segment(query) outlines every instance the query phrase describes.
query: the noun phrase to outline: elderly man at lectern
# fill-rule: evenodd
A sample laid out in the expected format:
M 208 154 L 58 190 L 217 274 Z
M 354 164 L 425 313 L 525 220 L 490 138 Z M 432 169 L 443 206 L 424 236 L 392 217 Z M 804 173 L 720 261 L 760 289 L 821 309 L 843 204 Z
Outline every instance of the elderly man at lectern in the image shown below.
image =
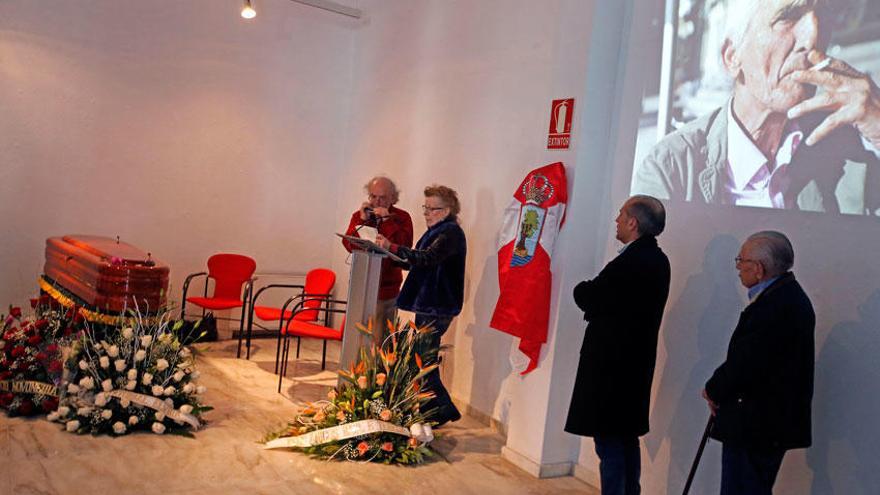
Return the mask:
M 410 215 L 405 211 L 394 206 L 399 201 L 399 191 L 394 182 L 387 177 L 377 176 L 366 183 L 364 189 L 367 194 L 367 200 L 362 203 L 359 209 L 352 214 L 346 235 L 362 237 L 375 242 L 377 233 L 397 244 L 411 248 L 413 241 L 413 225 Z M 396 299 L 403 279 L 401 268 L 396 266 L 388 259 L 384 259 L 382 263 L 376 312 L 377 318 L 381 318 L 380 323 L 383 328 L 386 320 L 395 321 L 397 312 Z M 349 253 L 357 247 L 343 239 L 343 245 Z

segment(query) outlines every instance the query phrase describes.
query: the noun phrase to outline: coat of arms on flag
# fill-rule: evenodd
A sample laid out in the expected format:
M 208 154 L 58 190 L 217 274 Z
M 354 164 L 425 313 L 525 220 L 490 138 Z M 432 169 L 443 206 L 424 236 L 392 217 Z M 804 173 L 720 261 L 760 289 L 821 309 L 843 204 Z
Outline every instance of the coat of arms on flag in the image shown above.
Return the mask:
M 512 201 L 506 209 L 499 239 L 498 261 L 500 292 L 490 326 L 520 338 L 519 350 L 530 360 L 523 374 L 530 372 L 537 366 L 541 346 L 546 340 L 549 316 L 551 278 L 550 261 L 555 240 L 564 218 L 567 195 L 567 187 L 564 166 L 560 161 L 534 170 L 528 174 L 514 193 Z

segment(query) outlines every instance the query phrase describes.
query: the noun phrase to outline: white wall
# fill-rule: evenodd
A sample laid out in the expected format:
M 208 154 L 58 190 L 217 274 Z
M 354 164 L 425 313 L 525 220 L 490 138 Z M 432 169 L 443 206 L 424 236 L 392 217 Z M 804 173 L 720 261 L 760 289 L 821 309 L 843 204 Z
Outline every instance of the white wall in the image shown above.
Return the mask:
M 45 237 L 75 233 L 117 236 L 150 252 L 172 266 L 172 296 L 178 299 L 183 275 L 202 269 L 209 255 L 223 250 L 248 254 L 257 259 L 259 271 L 297 272 L 328 263 L 335 213 L 332 204 L 341 161 L 350 97 L 354 20 L 284 0 L 264 0 L 256 4 L 261 14 L 249 22 L 239 17 L 239 0 L 101 0 L 66 2 L 46 0 L 7 0 L 0 3 L 0 287 L 0 304 L 26 303 L 42 270 Z

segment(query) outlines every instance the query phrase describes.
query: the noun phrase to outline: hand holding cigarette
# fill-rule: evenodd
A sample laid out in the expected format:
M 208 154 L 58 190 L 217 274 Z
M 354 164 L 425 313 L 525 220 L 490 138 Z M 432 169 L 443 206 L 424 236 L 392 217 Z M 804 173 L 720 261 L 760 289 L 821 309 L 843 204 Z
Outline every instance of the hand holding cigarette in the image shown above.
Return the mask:
M 815 128 L 805 141 L 811 147 L 840 127 L 846 125 L 852 125 L 876 147 L 880 148 L 880 90 L 871 78 L 842 61 L 828 56 L 816 50 L 812 50 L 808 56 L 808 60 L 815 65 L 805 70 L 796 71 L 790 75 L 793 80 L 800 83 L 815 85 L 819 90 L 816 95 L 796 105 L 789 110 L 787 116 L 792 119 L 817 111 L 830 111 L 829 115 Z

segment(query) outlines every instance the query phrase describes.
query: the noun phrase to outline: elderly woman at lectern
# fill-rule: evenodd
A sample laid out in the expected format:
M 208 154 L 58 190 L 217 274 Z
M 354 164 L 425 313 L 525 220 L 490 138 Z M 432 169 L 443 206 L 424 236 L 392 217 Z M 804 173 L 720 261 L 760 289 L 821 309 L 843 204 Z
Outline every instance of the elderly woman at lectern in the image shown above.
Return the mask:
M 453 318 L 461 311 L 463 299 L 466 250 L 465 234 L 459 225 L 457 216 L 460 210 L 460 204 L 455 191 L 445 186 L 433 185 L 424 189 L 425 200 L 422 207 L 427 229 L 413 249 L 391 243 L 381 235 L 377 237 L 377 243 L 404 260 L 403 268 L 410 271 L 398 297 L 397 304 L 400 309 L 416 313 L 415 323 L 420 327 L 430 325 L 433 329 L 430 345 L 433 352 L 439 349 L 442 335 L 446 332 Z M 435 369 L 425 378 L 425 388 L 435 393 L 435 397 L 425 406 L 438 409 L 434 417 L 439 425 L 458 420 L 461 416 L 440 379 L 439 369 Z

